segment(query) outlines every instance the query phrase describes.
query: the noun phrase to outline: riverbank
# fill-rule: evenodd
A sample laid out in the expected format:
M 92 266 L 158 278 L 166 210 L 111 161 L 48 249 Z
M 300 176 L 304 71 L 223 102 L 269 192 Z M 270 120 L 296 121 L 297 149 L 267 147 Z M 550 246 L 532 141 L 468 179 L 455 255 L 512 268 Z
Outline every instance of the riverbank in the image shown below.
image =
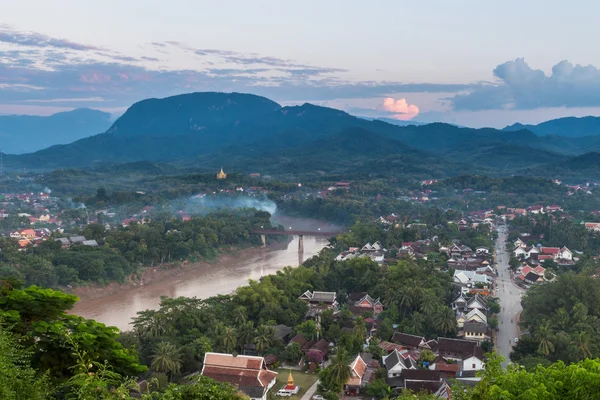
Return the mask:
M 149 269 L 145 276 L 144 284 L 140 286 L 137 282 L 126 284 L 104 286 L 100 288 L 80 288 L 77 293 L 82 295 L 83 300 L 76 303 L 70 313 L 92 319 L 123 330 L 131 329 L 131 320 L 141 311 L 159 308 L 161 296 L 173 298 L 182 297 L 194 297 L 203 299 L 219 295 L 231 294 L 239 287 L 247 284 L 250 279 L 254 280 L 275 273 L 286 266 L 298 266 L 305 260 L 315 255 L 330 243 L 324 237 L 304 237 L 304 253 L 298 253 L 299 237 L 293 237 L 289 243 L 276 243 L 265 248 L 244 249 L 234 254 L 224 254 L 215 262 L 190 263 L 173 270 L 164 271 Z
M 289 243 L 289 242 L 276 242 L 269 244 L 265 247 L 235 248 L 226 249 L 213 260 L 209 261 L 191 262 L 187 260 L 179 263 L 172 263 L 155 266 L 148 266 L 142 267 L 135 273 L 128 276 L 125 282 L 112 282 L 106 285 L 94 284 L 74 288 L 68 292 L 79 297 L 79 303 L 99 299 L 133 289 L 138 288 L 168 279 L 178 277 L 195 270 L 206 268 L 212 266 L 217 266 L 222 263 L 230 263 L 240 259 L 244 259 L 268 250 L 272 250 L 285 249 Z

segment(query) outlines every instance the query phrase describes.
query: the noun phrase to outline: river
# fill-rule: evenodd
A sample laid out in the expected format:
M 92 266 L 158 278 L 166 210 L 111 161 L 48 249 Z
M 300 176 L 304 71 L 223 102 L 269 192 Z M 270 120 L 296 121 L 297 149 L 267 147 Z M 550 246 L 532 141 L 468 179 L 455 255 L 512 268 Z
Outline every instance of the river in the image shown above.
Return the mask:
M 188 297 L 206 298 L 221 294 L 230 294 L 238 287 L 246 284 L 250 278 L 256 280 L 263 276 L 272 274 L 286 266 L 298 266 L 302 261 L 315 255 L 329 243 L 326 237 L 305 237 L 303 255 L 298 253 L 298 237 L 294 237 L 287 245 L 283 244 L 272 246 L 250 253 L 245 252 L 241 255 L 214 264 L 198 263 L 198 268 L 192 269 L 180 275 L 171 277 L 139 287 L 129 288 L 112 295 L 91 300 L 83 300 L 77 303 L 71 312 L 86 318 L 93 319 L 111 326 L 115 326 L 122 330 L 131 329 L 131 320 L 140 311 L 159 308 L 160 296 L 177 297 L 183 296 Z M 311 230 L 321 226 L 323 231 L 332 231 L 338 228 L 319 221 L 281 217 L 277 221 L 287 226 L 292 226 L 296 229 Z

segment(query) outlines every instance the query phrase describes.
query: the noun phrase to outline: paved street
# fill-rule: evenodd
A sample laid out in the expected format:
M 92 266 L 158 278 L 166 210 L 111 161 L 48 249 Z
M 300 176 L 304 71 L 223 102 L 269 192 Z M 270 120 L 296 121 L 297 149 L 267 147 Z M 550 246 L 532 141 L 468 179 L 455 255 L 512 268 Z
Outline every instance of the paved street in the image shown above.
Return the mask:
M 498 232 L 498 238 L 496 242 L 496 255 L 498 275 L 496 282 L 496 296 L 500 298 L 500 302 L 501 310 L 498 316 L 499 324 L 499 330 L 496 336 L 496 347 L 499 355 L 503 356 L 506 360 L 503 364 L 504 367 L 508 366 L 510 350 L 514 344 L 514 340 L 517 336 L 517 318 L 522 309 L 520 304 L 522 290 L 511 281 L 509 265 L 510 254 L 506 251 L 506 243 L 508 232 L 507 227 L 502 225 L 497 228 Z

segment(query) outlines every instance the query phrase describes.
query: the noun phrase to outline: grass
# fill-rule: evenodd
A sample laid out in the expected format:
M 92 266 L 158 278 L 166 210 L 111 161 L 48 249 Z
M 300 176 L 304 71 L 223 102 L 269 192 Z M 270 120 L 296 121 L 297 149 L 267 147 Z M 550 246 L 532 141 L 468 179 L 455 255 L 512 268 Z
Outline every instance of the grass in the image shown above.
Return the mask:
M 274 371 L 278 373 L 277 379 L 277 383 L 269 393 L 269 398 L 278 399 L 300 400 L 306 391 L 318 380 L 318 373 L 306 373 L 302 371 L 292 370 L 292 374 L 295 385 L 300 386 L 298 394 L 288 397 L 283 397 L 275 396 L 275 393 L 286 385 L 289 374 L 289 369 L 283 369 L 279 368 Z

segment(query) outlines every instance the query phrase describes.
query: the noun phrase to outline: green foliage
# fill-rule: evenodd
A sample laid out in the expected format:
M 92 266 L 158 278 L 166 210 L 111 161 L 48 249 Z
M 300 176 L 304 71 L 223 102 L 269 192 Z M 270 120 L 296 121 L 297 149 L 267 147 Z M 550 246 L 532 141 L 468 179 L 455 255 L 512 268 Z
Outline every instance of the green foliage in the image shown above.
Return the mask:
M 146 367 L 140 365 L 136 353 L 126 349 L 116 340 L 118 330 L 97 322 L 65 313 L 76 301 L 77 297 L 48 289 L 40 289 L 33 286 L 23 289 L 9 288 L 0 295 L 0 316 L 7 324 L 11 332 L 22 335 L 24 344 L 32 348 L 32 365 L 37 369 L 48 372 L 52 379 L 63 380 L 71 376 L 70 367 L 76 364 L 75 350 L 85 353 L 91 362 L 107 360 L 117 373 L 132 376 L 145 371 Z
M 48 375 L 38 373 L 30 364 L 32 352 L 23 347 L 22 342 L 24 341 L 17 336 L 13 334 L 0 325 L 0 398 L 7 400 L 19 400 L 23 399 L 38 400 L 43 400 L 50 397 L 51 389 L 49 382 Z
M 501 367 L 501 358 L 492 357 L 486 362 L 486 367 L 482 374 L 482 381 L 468 391 L 453 390 L 453 398 L 460 400 L 489 400 L 512 399 L 589 399 L 596 398 L 600 390 L 600 360 L 587 360 L 568 365 L 560 361 L 548 367 L 540 366 L 532 372 L 512 365 L 506 370 Z
M 559 280 L 531 288 L 523 300 L 524 309 L 521 315 L 521 325 L 530 331 L 530 338 L 517 346 L 511 358 L 515 363 L 526 357 L 542 357 L 554 362 L 560 360 L 566 363 L 576 362 L 588 358 L 595 358 L 600 357 L 600 282 L 596 279 L 590 279 L 587 275 L 568 273 L 561 276 Z

